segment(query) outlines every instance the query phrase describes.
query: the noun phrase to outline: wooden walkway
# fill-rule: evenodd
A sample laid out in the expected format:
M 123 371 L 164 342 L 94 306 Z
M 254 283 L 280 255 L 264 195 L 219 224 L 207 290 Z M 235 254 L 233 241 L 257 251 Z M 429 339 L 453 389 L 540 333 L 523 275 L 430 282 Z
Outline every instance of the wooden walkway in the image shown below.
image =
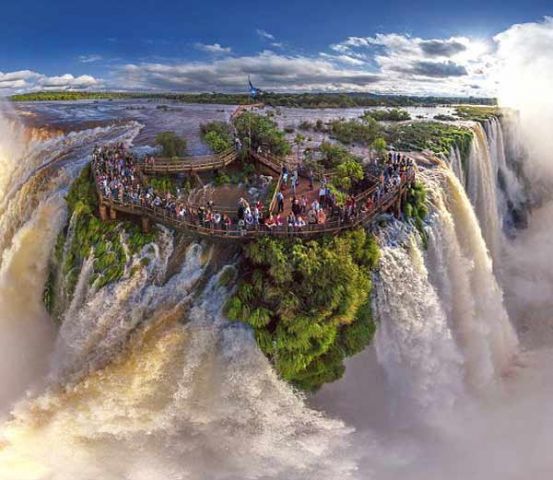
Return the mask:
M 220 169 L 224 168 L 233 162 L 238 158 L 238 152 L 233 148 L 219 154 L 200 156 L 183 157 L 175 160 L 166 158 L 156 158 L 154 163 L 142 163 L 137 165 L 143 173 L 148 175 L 157 174 L 171 174 L 188 173 L 193 174 Z
M 399 209 L 409 186 L 415 179 L 415 170 L 410 170 L 399 186 L 383 195 L 378 202 L 374 204 L 372 209 L 364 212 L 360 212 L 354 217 L 346 221 L 342 220 L 331 220 L 323 224 L 309 224 L 303 227 L 290 227 L 286 225 L 270 227 L 262 225 L 246 227 L 234 224 L 226 228 L 212 224 L 207 226 L 190 219 L 181 219 L 163 208 L 147 207 L 127 202 L 122 202 L 103 196 L 99 188 L 97 188 L 101 209 L 109 208 L 111 218 L 116 219 L 116 211 L 141 217 L 144 230 L 148 230 L 150 221 L 162 224 L 182 232 L 191 232 L 210 237 L 216 237 L 226 239 L 251 239 L 264 236 L 309 238 L 328 234 L 333 234 L 372 222 L 379 214 L 384 213 L 395 207 Z M 372 194 L 368 191 L 362 193 L 355 198 L 361 200 Z

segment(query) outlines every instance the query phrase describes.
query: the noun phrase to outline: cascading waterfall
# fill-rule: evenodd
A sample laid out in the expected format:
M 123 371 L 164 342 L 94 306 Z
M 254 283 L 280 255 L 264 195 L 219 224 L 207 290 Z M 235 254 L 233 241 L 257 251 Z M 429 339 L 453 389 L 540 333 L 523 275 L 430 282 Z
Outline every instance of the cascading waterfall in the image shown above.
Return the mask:
M 379 360 L 384 366 L 392 385 L 397 385 L 400 395 L 406 395 L 410 405 L 416 404 L 427 410 L 442 410 L 460 398 L 463 391 L 482 390 L 507 371 L 516 355 L 518 342 L 504 306 L 502 293 L 493 273 L 492 264 L 475 214 L 462 186 L 454 173 L 446 166 L 439 165 L 434 168 L 420 173 L 426 184 L 433 210 L 430 220 L 428 250 L 424 253 L 417 242 L 407 241 L 408 247 L 384 246 L 381 272 L 376 283 L 375 307 L 381 324 L 376 336 L 376 346 Z
M 468 171 L 466 184 L 467 194 L 473 206 L 480 223 L 484 238 L 493 260 L 499 260 L 502 238 L 502 224 L 498 204 L 497 171 L 498 173 L 497 158 L 490 150 L 485 130 L 480 123 L 475 123 L 472 128 L 474 133 L 468 161 Z
M 122 280 L 99 289 L 89 282 L 90 260 L 84 262 L 71 302 L 65 307 L 57 336 L 40 299 L 46 278 L 49 255 L 66 215 L 62 195 L 92 149 L 92 142 L 131 140 L 136 130 L 134 125 L 83 132 L 79 141 L 50 143 L 51 158 L 38 156 L 33 168 L 23 169 L 22 177 L 13 176 L 11 192 L 3 212 L 4 253 L 0 273 L 0 322 L 5 366 L 0 369 L 6 392 L 1 405 L 8 409 L 31 386 L 35 386 L 29 398 L 16 404 L 9 419 L 0 426 L 0 479 L 5 480 L 90 480 L 100 478 L 104 480 L 230 479 L 245 478 L 352 478 L 356 464 L 347 449 L 351 429 L 307 407 L 301 397 L 275 374 L 269 362 L 258 349 L 249 328 L 226 322 L 221 311 L 229 292 L 219 278 L 231 265 L 213 271 L 215 248 L 192 243 L 179 270 L 167 279 L 174 238 L 168 230 L 162 228 L 156 242 L 128 260 Z M 33 169 L 54 159 L 63 159 L 63 167 L 36 192 L 27 186 L 34 181 Z M 32 352 L 36 358 L 29 362 L 30 375 L 23 375 L 20 352 Z M 10 325 L 17 325 L 17 335 L 10 335 Z M 23 219 L 7 213 L 24 212 Z M 23 191 L 34 192 L 31 199 Z
M 505 240 L 504 236 L 513 226 L 514 221 L 512 217 L 520 212 L 525 202 L 523 188 L 521 182 L 507 159 L 507 150 L 501 121 L 495 116 L 482 123 L 474 121 L 471 125 L 474 134 L 468 158 L 464 167 L 460 152 L 456 147 L 451 150 L 448 163 L 460 181 L 466 188 L 468 197 L 473 205 L 481 227 L 487 246 L 490 251 L 496 272 L 500 273 L 499 262 Z

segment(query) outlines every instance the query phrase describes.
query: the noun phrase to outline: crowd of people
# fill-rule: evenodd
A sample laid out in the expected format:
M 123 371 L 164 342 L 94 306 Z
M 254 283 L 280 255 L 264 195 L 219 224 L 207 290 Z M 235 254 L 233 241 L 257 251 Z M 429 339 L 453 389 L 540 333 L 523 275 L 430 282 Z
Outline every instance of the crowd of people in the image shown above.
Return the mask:
M 190 205 L 183 193 L 177 189 L 175 193 L 167 192 L 158 192 L 144 181 L 141 170 L 132 154 L 121 144 L 93 148 L 92 165 L 97 186 L 103 197 L 116 202 L 133 205 L 152 210 L 163 216 L 169 216 L 177 222 L 185 222 L 216 230 L 237 231 L 283 228 L 295 231 L 332 222 L 352 222 L 368 212 L 372 212 L 389 193 L 396 190 L 401 183 L 405 181 L 414 164 L 410 158 L 391 151 L 379 169 L 380 174 L 368 195 L 348 195 L 343 203 L 338 201 L 329 181 L 323 177 L 319 185 L 315 186 L 312 173 L 301 180 L 297 170 L 290 172 L 283 166 L 281 187 L 276 196 L 276 211 L 269 211 L 261 201 L 251 205 L 246 199 L 240 197 L 235 214 L 229 214 L 229 210 L 221 207 L 217 208 L 210 200 L 204 205 Z M 300 182 L 307 181 L 310 195 L 296 195 Z M 285 207 L 285 202 L 290 202 L 289 209 Z

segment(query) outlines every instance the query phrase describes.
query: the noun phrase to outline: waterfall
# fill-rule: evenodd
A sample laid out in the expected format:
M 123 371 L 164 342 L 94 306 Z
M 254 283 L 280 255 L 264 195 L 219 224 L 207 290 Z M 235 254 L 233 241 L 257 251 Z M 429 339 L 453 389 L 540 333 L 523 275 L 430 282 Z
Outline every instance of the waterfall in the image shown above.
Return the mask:
M 417 404 L 424 410 L 434 410 L 451 406 L 463 391 L 482 390 L 508 371 L 517 352 L 518 341 L 503 304 L 503 295 L 494 275 L 492 264 L 479 224 L 469 200 L 457 176 L 446 166 L 439 165 L 433 169 L 420 172 L 419 177 L 426 183 L 432 208 L 428 229 L 429 239 L 427 251 L 422 251 L 419 243 L 413 241 L 405 242 L 408 246 L 384 246 L 382 268 L 377 282 L 375 300 L 377 315 L 381 323 L 376 339 L 377 354 L 388 375 L 392 386 L 396 385 L 400 396 L 407 395 L 411 405 Z
M 84 261 L 73 297 L 60 316 L 63 321 L 56 332 L 41 301 L 49 257 L 66 214 L 62 196 L 97 142 L 131 140 L 136 132 L 134 125 L 107 127 L 33 145 L 32 151 L 44 153 L 28 156 L 30 148 L 21 148 L 19 175 L 12 175 L 0 214 L 2 261 L 0 268 L 0 343 L 3 352 L 1 408 L 11 416 L 0 424 L 0 477 L 4 480 L 97 480 L 235 479 L 239 478 L 352 479 L 356 468 L 354 454 L 348 450 L 352 429 L 306 406 L 304 397 L 278 378 L 266 357 L 259 351 L 250 328 L 225 320 L 222 308 L 230 293 L 219 278 L 231 265 L 217 265 L 218 247 L 190 243 L 180 267 L 169 267 L 174 239 L 171 232 L 163 228 L 155 243 L 129 259 L 121 280 L 101 288 L 90 283 L 91 259 Z M 56 161 L 56 170 L 37 189 L 37 167 Z
M 507 157 L 507 147 L 501 122 L 497 117 L 492 117 L 483 123 L 475 122 L 470 125 L 474 133 L 468 158 L 464 168 L 459 151 L 456 147 L 451 150 L 448 163 L 460 181 L 466 188 L 469 199 L 473 205 L 497 273 L 501 272 L 500 263 L 503 246 L 505 242 L 505 233 L 509 233 L 517 222 L 517 216 L 521 215 L 525 201 L 524 189 L 511 161 Z
M 420 248 L 412 239 L 406 248 L 383 246 L 380 274 L 375 284 L 375 313 L 380 322 L 375 342 L 379 362 L 383 364 L 394 393 L 394 401 L 398 403 L 397 409 L 400 413 L 406 406 L 411 414 L 416 406 L 425 417 L 451 408 L 462 393 L 462 357 L 449 327 L 447 315 L 435 289 L 432 287 Z
M 474 133 L 468 161 L 468 170 L 466 186 L 468 196 L 472 203 L 480 224 L 486 244 L 494 261 L 499 259 L 502 240 L 502 223 L 498 203 L 497 173 L 498 175 L 497 150 L 491 151 L 486 133 L 481 123 L 475 123 L 472 128 Z

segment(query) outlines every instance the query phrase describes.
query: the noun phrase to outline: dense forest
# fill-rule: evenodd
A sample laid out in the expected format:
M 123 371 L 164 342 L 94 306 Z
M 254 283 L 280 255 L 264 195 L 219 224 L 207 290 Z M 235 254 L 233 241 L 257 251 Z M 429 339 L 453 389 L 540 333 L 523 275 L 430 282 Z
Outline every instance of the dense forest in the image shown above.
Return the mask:
M 495 105 L 497 100 L 490 98 L 462 97 L 442 97 L 430 96 L 424 97 L 393 95 L 382 95 L 367 93 L 283 93 L 263 92 L 255 99 L 271 106 L 277 106 L 311 108 L 346 108 L 380 106 L 388 107 L 411 106 L 467 104 L 490 105 Z M 98 92 L 41 91 L 14 95 L 10 98 L 14 101 L 59 101 L 136 99 L 171 100 L 184 103 L 223 104 L 234 105 L 251 103 L 252 99 L 248 94 L 226 93 L 165 93 L 143 92 Z

